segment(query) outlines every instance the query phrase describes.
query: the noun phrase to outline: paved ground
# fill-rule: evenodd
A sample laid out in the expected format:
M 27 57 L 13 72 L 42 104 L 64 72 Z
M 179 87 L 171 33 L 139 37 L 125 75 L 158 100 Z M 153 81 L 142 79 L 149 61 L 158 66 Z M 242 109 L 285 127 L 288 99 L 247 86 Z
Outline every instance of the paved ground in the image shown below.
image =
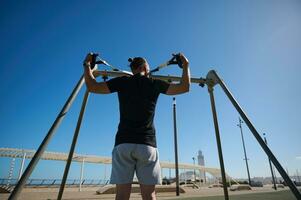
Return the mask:
M 290 191 L 286 190 L 282 190 L 282 191 L 266 193 L 253 193 L 249 194 L 233 195 L 229 196 L 230 200 L 296 200 L 296 199 Z M 180 198 L 183 200 L 224 200 L 224 197 L 222 196 L 211 196 L 209 197 L 194 197 Z M 176 200 L 180 200 L 178 199 L 173 199 Z
M 296 200 L 292 194 L 288 189 L 289 188 L 281 189 L 276 192 L 268 186 L 261 188 L 254 188 L 250 191 L 229 191 L 230 199 L 233 200 L 243 199 L 250 200 Z M 182 194 L 178 197 L 173 193 L 158 193 L 157 195 L 158 199 L 168 199 L 203 200 L 223 200 L 223 190 L 220 188 L 204 188 L 206 187 L 198 189 L 186 188 L 186 193 Z M 83 188 L 83 192 L 78 192 L 78 188 L 66 188 L 64 194 L 63 199 L 70 200 L 96 200 L 100 199 L 113 200 L 115 196 L 111 194 L 101 195 L 97 195 L 95 191 L 100 188 L 88 187 L 90 188 Z M 54 200 L 57 198 L 58 188 L 25 188 L 21 194 L 20 200 Z M 141 199 L 141 195 L 138 193 L 131 193 L 131 199 L 136 200 Z M 8 198 L 9 194 L 0 194 L 0 199 L 5 200 Z

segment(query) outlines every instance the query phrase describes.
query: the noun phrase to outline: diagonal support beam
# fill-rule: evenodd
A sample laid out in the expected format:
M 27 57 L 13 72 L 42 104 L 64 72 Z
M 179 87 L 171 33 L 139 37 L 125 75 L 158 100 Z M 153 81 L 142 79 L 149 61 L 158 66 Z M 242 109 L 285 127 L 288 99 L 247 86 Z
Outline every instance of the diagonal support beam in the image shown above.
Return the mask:
M 210 99 L 212 111 L 214 124 L 215 130 L 216 139 L 218 151 L 220 165 L 221 169 L 221 173 L 223 185 L 224 195 L 225 200 L 229 200 L 229 196 L 228 193 L 226 176 L 223 157 L 221 141 L 219 130 L 217 115 L 215 104 L 213 89 L 212 85 L 211 84 L 207 84 L 208 86 L 208 91 L 210 95 Z
M 242 118 L 264 151 L 277 169 L 288 186 L 295 196 L 297 200 L 301 200 L 301 195 L 299 191 L 286 172 L 272 152 L 266 144 L 247 116 L 233 96 L 223 81 L 214 70 L 213 70 L 208 73 L 207 78 L 212 77 L 215 84 L 219 84 L 231 102 Z
M 10 196 L 9 196 L 8 200 L 15 200 L 17 199 L 31 174 L 41 157 L 54 134 L 70 108 L 78 93 L 83 85 L 84 81 L 84 76 L 82 75 L 65 104 L 51 127 L 48 132 L 44 139 L 40 145 L 34 156 L 27 167 Z
M 69 153 L 64 172 L 62 180 L 59 191 L 57 200 L 61 200 L 62 198 L 66 182 L 71 164 L 77 141 L 78 138 L 81 125 L 84 114 L 88 99 L 89 95 L 89 91 L 87 89 L 86 91 L 83 100 L 80 112 L 77 123 L 72 142 Z

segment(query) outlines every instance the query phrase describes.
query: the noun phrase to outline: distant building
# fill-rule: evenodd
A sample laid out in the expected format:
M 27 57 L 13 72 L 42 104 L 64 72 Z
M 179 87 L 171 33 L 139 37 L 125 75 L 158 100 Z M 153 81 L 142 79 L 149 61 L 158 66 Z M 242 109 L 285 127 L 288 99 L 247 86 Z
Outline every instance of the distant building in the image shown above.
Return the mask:
M 180 173 L 180 180 L 198 180 L 202 182 L 206 182 L 206 175 L 204 170 L 197 170 L 193 171 L 187 171 L 183 173 Z M 204 155 L 203 155 L 201 150 L 198 151 L 197 160 L 197 165 L 204 166 L 205 166 L 205 164 Z
M 205 166 L 204 155 L 203 155 L 201 150 L 199 150 L 198 153 L 198 165 Z
M 204 156 L 201 150 L 198 151 L 198 157 L 197 155 L 198 161 L 198 165 L 205 166 L 205 163 Z M 206 181 L 206 176 L 205 171 L 201 170 L 200 169 L 199 178 L 199 179 L 204 181 L 205 183 Z

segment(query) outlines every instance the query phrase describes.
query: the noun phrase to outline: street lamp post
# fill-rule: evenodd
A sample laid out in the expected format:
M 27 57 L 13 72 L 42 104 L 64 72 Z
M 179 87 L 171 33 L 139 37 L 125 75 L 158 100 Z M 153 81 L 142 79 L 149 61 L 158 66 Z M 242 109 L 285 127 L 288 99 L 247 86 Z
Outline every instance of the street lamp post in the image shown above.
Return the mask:
M 299 183 L 301 183 L 298 169 L 296 169 L 296 173 L 297 177 Z
M 177 98 L 173 97 L 173 113 L 174 129 L 174 140 L 175 156 L 175 167 L 176 183 L 176 196 L 179 196 L 180 195 L 179 182 L 179 171 L 178 158 L 177 137 L 177 132 L 176 109 L 176 99 Z
M 244 140 L 242 128 L 242 124 L 243 122 L 239 117 L 239 124 L 237 125 L 240 129 L 242 140 L 243 147 L 245 160 L 246 164 L 248 179 L 249 185 L 251 186 L 250 172 L 249 171 L 248 160 L 247 156 L 246 151 Z
M 194 170 L 194 182 L 196 182 L 196 178 L 195 167 Z M 193 161 L 194 166 L 195 164 L 195 157 L 192 157 Z
M 171 168 L 169 166 L 169 181 L 171 178 Z M 170 160 L 169 158 L 169 162 L 172 162 Z

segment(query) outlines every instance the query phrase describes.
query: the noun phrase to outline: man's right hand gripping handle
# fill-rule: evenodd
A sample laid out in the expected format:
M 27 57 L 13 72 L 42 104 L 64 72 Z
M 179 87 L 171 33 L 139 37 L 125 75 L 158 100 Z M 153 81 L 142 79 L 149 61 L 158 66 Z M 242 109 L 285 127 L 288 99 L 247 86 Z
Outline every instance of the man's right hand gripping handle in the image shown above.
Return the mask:
M 182 73 L 182 77 L 180 83 L 175 84 L 171 84 L 168 89 L 166 93 L 168 95 L 175 95 L 185 93 L 189 91 L 191 81 L 190 80 L 190 76 L 189 63 L 188 59 L 183 55 L 185 54 L 179 53 L 179 56 L 181 60 L 182 64 L 183 71 Z

